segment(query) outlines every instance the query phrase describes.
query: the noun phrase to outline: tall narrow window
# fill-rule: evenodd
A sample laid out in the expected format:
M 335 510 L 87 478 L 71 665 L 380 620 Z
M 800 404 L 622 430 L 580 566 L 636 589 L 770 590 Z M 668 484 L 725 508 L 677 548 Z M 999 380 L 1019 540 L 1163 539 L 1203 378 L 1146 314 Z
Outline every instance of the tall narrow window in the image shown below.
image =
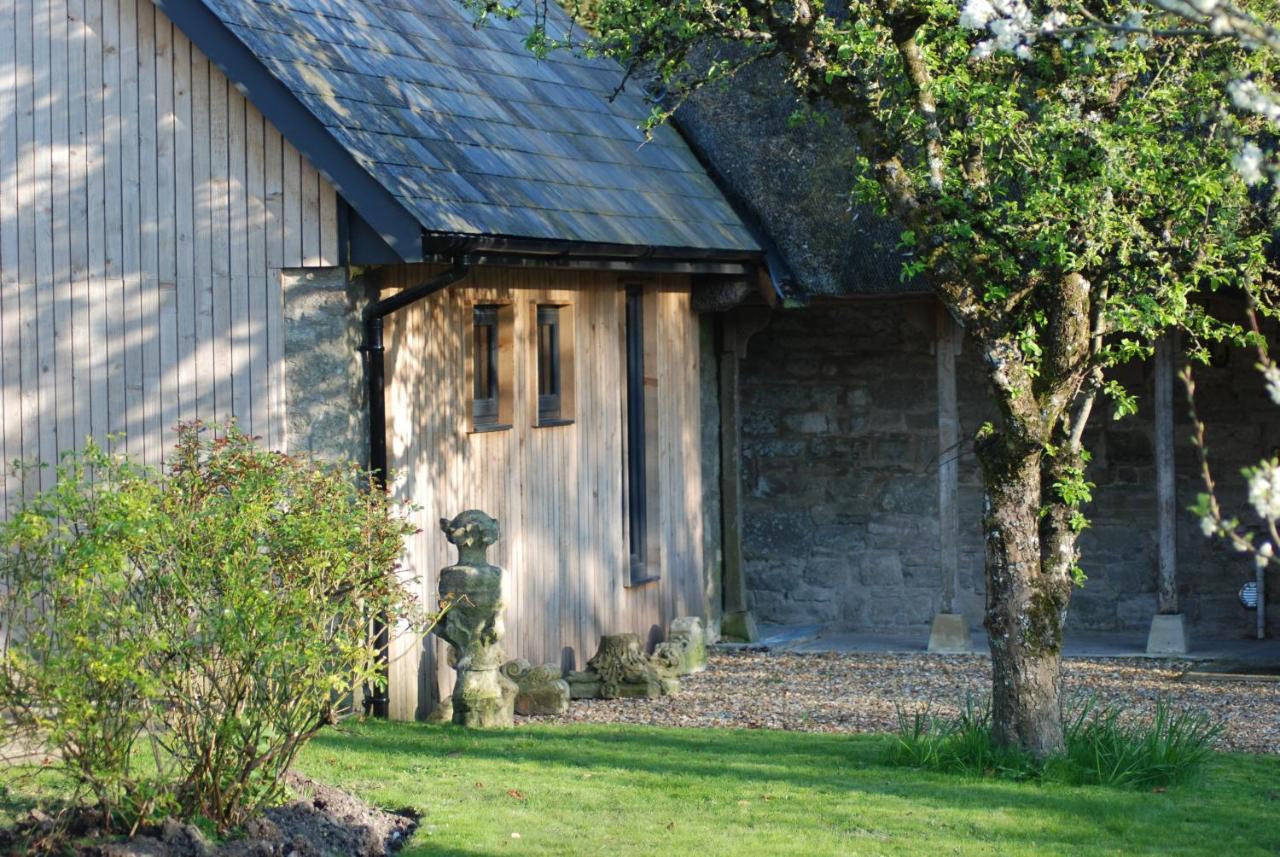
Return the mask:
M 477 429 L 496 426 L 499 422 L 500 374 L 498 306 L 477 304 L 473 309 L 472 358 L 472 426 Z
M 560 420 L 562 416 L 561 401 L 562 392 L 560 330 L 560 306 L 539 305 L 536 312 L 537 370 L 537 402 L 539 423 Z
M 627 528 L 630 558 L 630 581 L 633 585 L 653 579 L 657 576 L 649 561 L 649 504 L 646 396 L 645 382 L 646 366 L 645 296 L 642 286 L 629 286 L 626 293 L 625 314 L 626 480 Z
M 532 354 L 530 383 L 534 389 L 531 418 L 535 427 L 565 426 L 574 422 L 575 366 L 574 346 L 575 326 L 574 306 L 570 303 L 536 303 L 531 303 L 529 344 Z

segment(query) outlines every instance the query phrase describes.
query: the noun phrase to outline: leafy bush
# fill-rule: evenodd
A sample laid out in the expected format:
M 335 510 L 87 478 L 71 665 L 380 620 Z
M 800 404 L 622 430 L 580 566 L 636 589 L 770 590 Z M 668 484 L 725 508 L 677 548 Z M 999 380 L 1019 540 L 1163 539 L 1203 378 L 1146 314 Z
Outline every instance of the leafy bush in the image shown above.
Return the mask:
M 421 628 L 428 621 L 396 579 L 395 571 L 405 536 L 414 531 L 399 509 L 352 467 L 326 465 L 261 449 L 232 426 L 219 437 L 196 423 L 180 427 L 178 445 L 163 475 L 92 445 L 59 464 L 57 486 L 25 503 L 0 528 L 5 647 L 0 667 L 0 709 L 9 727 L 48 747 L 61 765 L 115 823 L 131 827 L 162 814 L 209 820 L 222 830 L 236 826 L 282 796 L 282 775 L 303 744 L 336 716 L 360 686 L 382 681 L 367 623 L 373 610 Z
M 1039 763 L 1028 754 L 997 746 L 993 737 L 989 705 L 981 708 L 968 699 L 962 712 L 947 719 L 922 712 L 908 714 L 898 709 L 899 726 L 887 753 L 888 764 L 972 775 L 1046 779 L 1065 783 L 1141 787 L 1161 787 L 1187 782 L 1197 777 L 1212 754 L 1213 744 L 1221 734 L 1222 726 L 1205 715 L 1192 712 L 1176 712 L 1161 700 L 1150 718 L 1128 716 L 1121 708 L 1098 705 L 1095 698 L 1088 698 L 1064 718 L 1066 753 Z

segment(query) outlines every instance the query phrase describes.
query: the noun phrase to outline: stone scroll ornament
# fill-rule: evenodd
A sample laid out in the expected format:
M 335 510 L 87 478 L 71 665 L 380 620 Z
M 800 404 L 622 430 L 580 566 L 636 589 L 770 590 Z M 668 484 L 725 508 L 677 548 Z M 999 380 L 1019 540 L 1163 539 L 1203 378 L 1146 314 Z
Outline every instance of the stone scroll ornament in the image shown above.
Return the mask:
M 501 669 L 502 674 L 516 683 L 519 689 L 515 704 L 515 712 L 523 716 L 552 715 L 561 714 L 568 710 L 570 698 L 570 687 L 561 677 L 561 669 L 554 663 L 531 666 L 527 660 L 520 659 L 507 662 Z
M 482 511 L 468 509 L 451 520 L 441 519 L 441 527 L 448 541 L 458 548 L 458 563 L 441 570 L 438 589 L 441 600 L 453 602 L 436 633 L 450 645 L 450 662 L 458 674 L 452 696 L 452 722 L 471 727 L 511 727 L 518 686 L 501 672 L 503 624 L 502 582 L 503 570 L 487 562 L 487 549 L 499 539 L 499 523 Z

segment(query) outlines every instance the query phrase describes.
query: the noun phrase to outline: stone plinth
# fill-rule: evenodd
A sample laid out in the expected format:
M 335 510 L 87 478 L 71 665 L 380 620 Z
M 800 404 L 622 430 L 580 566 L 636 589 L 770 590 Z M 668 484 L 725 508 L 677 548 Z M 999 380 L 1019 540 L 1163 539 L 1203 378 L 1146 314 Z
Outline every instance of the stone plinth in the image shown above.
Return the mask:
M 673 621 L 670 628 L 667 641 L 657 646 L 654 653 L 654 659 L 668 673 L 675 676 L 685 676 L 705 670 L 707 665 L 706 636 L 701 619 L 694 617 L 682 617 Z
M 505 663 L 501 669 L 502 674 L 517 684 L 519 691 L 515 700 L 515 712 L 522 716 L 563 714 L 568 708 L 570 697 L 570 686 L 561 677 L 559 668 L 554 663 L 532 666 L 525 660 L 519 659 Z
M 588 662 L 586 670 L 570 672 L 567 679 L 572 698 L 649 698 L 667 695 L 678 691 L 679 684 L 666 661 L 660 658 L 650 659 L 645 653 L 643 644 L 637 633 L 611 634 L 602 637 L 598 651 Z
M 1148 637 L 1146 654 L 1155 655 L 1183 655 L 1188 653 L 1190 646 L 1184 614 L 1158 614 L 1153 617 Z
M 973 651 L 968 621 L 963 614 L 938 613 L 933 620 L 928 647 L 929 653 L 956 654 L 969 653 Z

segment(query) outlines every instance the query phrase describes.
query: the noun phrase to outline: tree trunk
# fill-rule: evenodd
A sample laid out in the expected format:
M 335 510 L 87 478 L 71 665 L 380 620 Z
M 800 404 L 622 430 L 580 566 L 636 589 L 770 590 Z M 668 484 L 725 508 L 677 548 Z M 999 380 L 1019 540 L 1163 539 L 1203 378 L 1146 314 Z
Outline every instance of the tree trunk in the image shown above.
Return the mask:
M 996 741 L 1003 746 L 1022 749 L 1040 760 L 1063 750 L 1060 655 L 1063 625 L 1071 590 L 1070 568 L 1074 561 L 1074 535 L 1055 525 L 1056 514 L 1044 515 L 1042 467 L 1048 463 L 1039 449 L 1017 448 L 998 440 L 979 450 L 986 482 L 984 526 L 986 549 L 987 606 L 985 620 L 993 662 L 993 724 Z

